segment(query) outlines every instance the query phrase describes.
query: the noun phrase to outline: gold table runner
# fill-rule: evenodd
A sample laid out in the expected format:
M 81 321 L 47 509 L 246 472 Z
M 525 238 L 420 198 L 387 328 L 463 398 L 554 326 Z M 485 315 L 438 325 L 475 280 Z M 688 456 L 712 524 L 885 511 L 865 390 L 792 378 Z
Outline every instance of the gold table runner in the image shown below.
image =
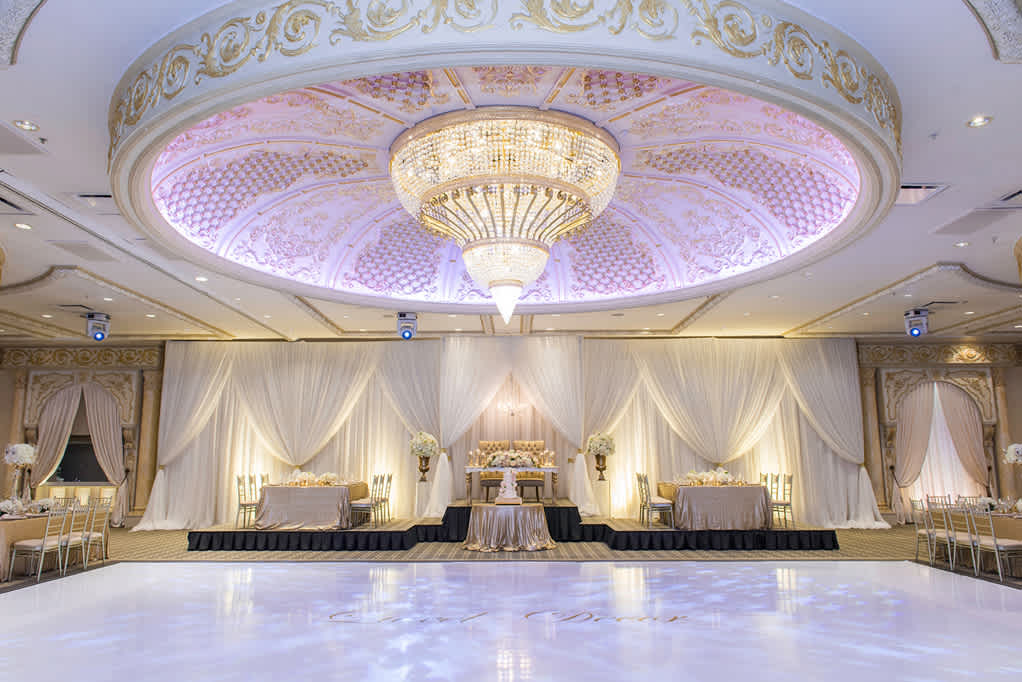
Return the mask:
M 536 551 L 550 549 L 556 546 L 550 535 L 543 506 L 539 504 L 507 505 L 483 504 L 473 504 L 471 511 L 467 535 L 463 546 L 466 550 L 487 552 L 508 551 Z
M 318 530 L 345 529 L 351 527 L 351 500 L 368 497 L 369 492 L 367 482 L 357 482 L 334 486 L 263 486 L 254 525 L 257 530 L 292 530 L 297 529 Z

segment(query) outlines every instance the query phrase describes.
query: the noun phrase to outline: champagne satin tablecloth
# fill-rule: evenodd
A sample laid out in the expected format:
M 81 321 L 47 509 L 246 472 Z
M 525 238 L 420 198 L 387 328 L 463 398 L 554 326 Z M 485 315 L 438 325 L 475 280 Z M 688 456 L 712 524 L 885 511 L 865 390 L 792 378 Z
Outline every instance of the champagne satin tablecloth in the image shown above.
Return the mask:
M 363 482 L 335 486 L 263 486 L 253 527 L 263 530 L 290 530 L 297 529 L 318 530 L 345 529 L 351 527 L 351 501 L 369 496 L 368 484 Z
M 660 482 L 658 486 L 658 494 L 674 502 L 674 519 L 676 528 L 688 530 L 742 530 L 770 528 L 772 523 L 771 503 L 767 487 L 758 485 L 738 486 L 680 486 L 676 484 Z
M 0 518 L 0 582 L 7 580 L 9 565 L 11 545 L 15 542 L 29 539 L 40 540 L 46 529 L 47 515 L 18 519 L 10 519 L 6 516 Z M 24 565 L 19 553 L 18 565 L 20 571 Z
M 507 505 L 483 504 L 473 504 L 471 511 L 467 535 L 463 546 L 466 550 L 487 552 L 506 551 L 536 551 L 550 549 L 556 546 L 550 535 L 543 506 L 539 504 Z

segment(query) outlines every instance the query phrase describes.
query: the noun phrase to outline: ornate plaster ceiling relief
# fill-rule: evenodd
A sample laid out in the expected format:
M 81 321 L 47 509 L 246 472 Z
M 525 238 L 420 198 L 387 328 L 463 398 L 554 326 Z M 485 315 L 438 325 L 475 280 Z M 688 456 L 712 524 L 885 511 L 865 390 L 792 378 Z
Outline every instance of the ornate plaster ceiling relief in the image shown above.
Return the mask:
M 545 270 L 521 291 L 522 313 L 603 309 L 706 296 L 802 266 L 850 242 L 886 214 L 900 182 L 900 103 L 884 70 L 850 37 L 793 7 L 774 2 L 625 2 L 599 0 L 573 5 L 547 0 L 513 3 L 430 0 L 276 3 L 235 0 L 236 18 L 213 12 L 173 32 L 128 69 L 111 102 L 111 179 L 121 211 L 163 245 L 209 267 L 292 293 L 382 307 L 491 312 L 488 291 L 467 275 L 461 244 L 436 236 L 407 213 L 391 183 L 391 148 L 402 133 L 442 114 L 464 120 L 466 112 L 498 106 L 551 112 L 548 118 L 578 118 L 611 141 L 620 164 L 617 188 L 602 215 L 550 245 Z M 594 39 L 607 48 L 593 55 Z M 253 95 L 238 104 L 240 89 Z

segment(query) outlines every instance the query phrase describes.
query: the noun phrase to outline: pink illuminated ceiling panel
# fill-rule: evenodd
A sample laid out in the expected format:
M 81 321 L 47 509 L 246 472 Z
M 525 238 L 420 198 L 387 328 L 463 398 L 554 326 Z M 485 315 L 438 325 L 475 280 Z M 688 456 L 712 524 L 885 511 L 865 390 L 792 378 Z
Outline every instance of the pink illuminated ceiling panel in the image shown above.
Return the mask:
M 826 235 L 845 220 L 858 198 L 859 175 L 851 154 L 835 136 L 799 115 L 748 96 L 684 81 L 642 74 L 548 66 L 507 65 L 437 69 L 372 76 L 281 93 L 224 111 L 178 135 L 155 163 L 151 185 L 155 205 L 171 228 L 190 242 L 230 262 L 282 279 L 370 299 L 474 305 L 489 303 L 488 295 L 467 276 L 456 245 L 430 235 L 401 209 L 387 174 L 389 144 L 406 128 L 433 115 L 467 107 L 507 104 L 557 109 L 583 116 L 606 128 L 621 144 L 622 176 L 610 207 L 584 232 L 555 245 L 546 272 L 522 294 L 523 304 L 536 306 L 623 300 L 651 294 L 685 294 L 685 289 L 748 272 L 787 257 Z

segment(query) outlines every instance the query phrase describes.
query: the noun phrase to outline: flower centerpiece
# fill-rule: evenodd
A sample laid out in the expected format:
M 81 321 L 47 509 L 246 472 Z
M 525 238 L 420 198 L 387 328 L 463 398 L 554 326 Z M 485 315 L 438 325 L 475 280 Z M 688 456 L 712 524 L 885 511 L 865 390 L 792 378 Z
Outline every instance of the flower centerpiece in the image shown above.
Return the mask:
M 995 511 L 998 506 L 998 501 L 992 497 L 982 496 L 977 499 L 976 504 L 977 507 L 985 511 Z
M 715 470 L 698 472 L 693 470 L 688 472 L 681 482 L 685 485 L 705 486 L 722 485 L 727 485 L 732 483 L 736 480 L 727 470 L 718 466 Z
M 20 515 L 24 513 L 24 506 L 20 499 L 19 499 L 13 497 L 11 498 L 0 501 L 0 516 L 9 515 Z
M 492 453 L 486 460 L 485 466 L 493 468 L 533 468 L 538 466 L 535 458 L 530 454 L 526 452 L 511 450 L 506 451 L 500 451 Z
M 1017 464 L 1022 463 L 1022 444 L 1016 443 L 1008 446 L 1004 452 L 1004 462 L 1010 464 Z
M 596 462 L 596 468 L 599 473 L 598 480 L 606 480 L 604 474 L 606 467 L 606 457 L 615 453 L 615 445 L 613 437 L 609 434 L 605 433 L 595 433 L 588 438 L 586 448 L 586 453 L 592 455 Z
M 26 487 L 27 477 L 27 469 L 31 467 L 35 459 L 35 446 L 25 443 L 7 444 L 4 454 L 4 460 L 7 465 L 13 468 L 11 492 L 11 497 L 27 497 Z
M 54 501 L 50 498 L 44 498 L 35 500 L 27 505 L 26 510 L 31 513 L 44 513 L 50 510 L 54 505 Z
M 439 451 L 439 443 L 435 436 L 426 432 L 419 431 L 412 438 L 410 442 L 410 450 L 411 454 L 419 459 L 420 482 L 425 482 L 427 479 L 426 475 L 429 470 L 429 458 L 437 455 Z
M 336 473 L 329 472 L 319 475 L 315 480 L 316 484 L 320 486 L 333 486 L 338 484 L 339 478 Z

